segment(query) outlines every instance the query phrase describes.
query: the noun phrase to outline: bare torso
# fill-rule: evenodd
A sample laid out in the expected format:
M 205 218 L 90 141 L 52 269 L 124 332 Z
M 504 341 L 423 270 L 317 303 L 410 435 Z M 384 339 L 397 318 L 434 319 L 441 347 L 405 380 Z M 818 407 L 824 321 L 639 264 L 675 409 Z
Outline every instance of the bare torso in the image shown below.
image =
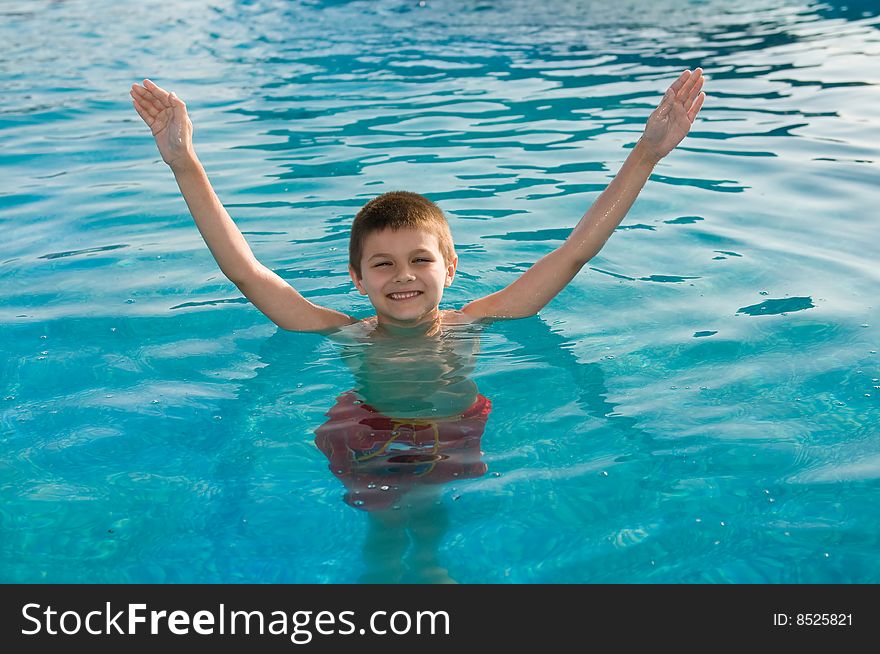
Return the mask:
M 383 414 L 393 417 L 426 418 L 431 419 L 460 415 L 476 401 L 478 392 L 476 384 L 470 379 L 475 357 L 479 350 L 479 327 L 466 315 L 458 311 L 446 310 L 440 312 L 440 321 L 426 333 L 389 329 L 378 323 L 375 316 L 355 323 L 333 334 L 331 338 L 342 346 L 342 356 L 351 369 L 357 383 L 357 391 L 365 402 Z

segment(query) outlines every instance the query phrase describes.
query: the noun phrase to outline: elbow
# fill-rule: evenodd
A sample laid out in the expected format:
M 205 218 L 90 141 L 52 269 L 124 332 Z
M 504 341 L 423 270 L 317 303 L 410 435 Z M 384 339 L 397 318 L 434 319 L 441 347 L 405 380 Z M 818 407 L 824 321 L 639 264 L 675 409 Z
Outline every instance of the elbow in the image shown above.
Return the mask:
M 232 267 L 220 268 L 225 277 L 241 290 L 259 275 L 259 265 L 255 262 Z
M 580 255 L 576 258 L 572 259 L 569 265 L 569 272 L 572 278 L 578 274 L 588 262 L 598 254 L 597 249 Z
M 602 248 L 578 246 L 567 239 L 557 251 L 562 254 L 572 276 L 576 275 L 599 251 Z

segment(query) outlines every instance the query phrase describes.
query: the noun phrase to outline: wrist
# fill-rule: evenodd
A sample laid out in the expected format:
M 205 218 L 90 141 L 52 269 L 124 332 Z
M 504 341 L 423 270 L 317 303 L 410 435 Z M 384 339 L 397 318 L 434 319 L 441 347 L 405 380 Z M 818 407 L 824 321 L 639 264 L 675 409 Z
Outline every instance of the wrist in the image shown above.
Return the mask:
M 190 151 L 177 157 L 170 162 L 166 162 L 169 167 L 171 168 L 175 175 L 185 173 L 200 167 L 200 163 L 194 151 L 190 150 Z
M 664 155 L 658 153 L 646 143 L 642 136 L 637 142 L 633 149 L 633 155 L 637 158 L 638 162 L 653 167 L 662 159 Z

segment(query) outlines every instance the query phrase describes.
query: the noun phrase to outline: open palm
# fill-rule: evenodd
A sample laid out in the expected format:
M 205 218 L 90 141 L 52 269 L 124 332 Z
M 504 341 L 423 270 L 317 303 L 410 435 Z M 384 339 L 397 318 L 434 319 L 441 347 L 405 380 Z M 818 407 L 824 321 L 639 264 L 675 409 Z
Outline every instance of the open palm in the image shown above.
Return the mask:
M 658 159 L 664 157 L 681 142 L 688 133 L 693 122 L 703 103 L 706 95 L 700 91 L 704 81 L 701 68 L 697 68 L 692 72 L 686 69 L 669 88 L 658 106 L 649 118 L 641 140 Z
M 185 103 L 173 93 L 167 92 L 146 78 L 143 85 L 133 84 L 130 92 L 137 112 L 151 130 L 161 155 L 166 164 L 172 166 L 192 154 L 192 123 L 188 116 Z

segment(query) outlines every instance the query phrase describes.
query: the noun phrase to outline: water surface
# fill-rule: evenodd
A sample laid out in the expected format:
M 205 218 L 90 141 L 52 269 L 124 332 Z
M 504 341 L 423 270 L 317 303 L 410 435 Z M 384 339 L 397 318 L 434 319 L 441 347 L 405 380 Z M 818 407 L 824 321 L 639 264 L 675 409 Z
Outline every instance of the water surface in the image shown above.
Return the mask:
M 877 185 L 880 21 L 875 3 L 766 0 L 759 3 L 573 1 L 543 5 L 518 1 L 242 2 L 101 2 L 3 3 L 0 66 L 3 185 L 0 189 L 0 329 L 3 355 L 0 402 L 0 580 L 7 582 L 347 582 L 361 580 L 438 580 L 444 574 L 460 582 L 879 582 L 880 406 Z M 344 489 L 313 440 L 338 396 L 358 386 L 341 347 L 318 336 L 279 332 L 221 276 L 127 95 L 130 84 L 147 76 L 186 99 L 194 122 L 196 147 L 220 196 L 261 260 L 316 303 L 365 317 L 371 312 L 346 275 L 347 231 L 356 209 L 381 192 L 403 188 L 426 194 L 448 214 L 461 263 L 441 306 L 448 309 L 504 287 L 562 240 L 618 169 L 663 90 L 683 68 L 704 67 L 709 97 L 688 139 L 660 165 L 625 221 L 603 250 L 539 316 L 482 329 L 474 369 L 461 372 L 493 405 L 480 443 L 485 474 L 435 486 L 436 495 L 411 500 L 377 518 L 343 501 Z

